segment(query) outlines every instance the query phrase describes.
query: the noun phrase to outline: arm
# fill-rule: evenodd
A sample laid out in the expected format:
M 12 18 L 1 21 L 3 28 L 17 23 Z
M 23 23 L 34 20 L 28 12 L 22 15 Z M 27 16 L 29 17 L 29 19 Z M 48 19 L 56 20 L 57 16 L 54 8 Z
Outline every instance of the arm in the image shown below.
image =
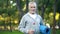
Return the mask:
M 18 27 L 19 31 L 24 32 L 22 33 L 27 33 L 27 29 L 25 28 L 26 26 L 26 22 L 25 24 L 26 21 L 24 17 L 25 16 L 23 16 Z
M 41 17 L 40 20 L 41 18 L 40 25 L 44 25 L 48 27 L 49 29 L 50 27 L 51 26 L 47 23 L 46 25 L 43 21 Z
M 44 23 L 42 17 L 40 19 L 40 25 L 44 25 Z

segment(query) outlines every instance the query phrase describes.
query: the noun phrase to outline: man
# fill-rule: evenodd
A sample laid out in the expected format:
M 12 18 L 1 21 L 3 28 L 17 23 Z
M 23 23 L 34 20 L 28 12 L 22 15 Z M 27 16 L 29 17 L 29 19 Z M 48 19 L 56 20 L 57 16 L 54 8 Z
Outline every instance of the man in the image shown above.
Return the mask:
M 40 15 L 38 15 L 36 9 L 37 11 L 37 6 L 35 2 L 29 2 L 28 6 L 29 8 L 29 12 L 23 16 L 20 23 L 18 27 L 19 31 L 23 32 L 25 34 L 40 34 L 40 32 L 39 28 L 40 24 L 44 23 L 43 22 L 42 19 Z

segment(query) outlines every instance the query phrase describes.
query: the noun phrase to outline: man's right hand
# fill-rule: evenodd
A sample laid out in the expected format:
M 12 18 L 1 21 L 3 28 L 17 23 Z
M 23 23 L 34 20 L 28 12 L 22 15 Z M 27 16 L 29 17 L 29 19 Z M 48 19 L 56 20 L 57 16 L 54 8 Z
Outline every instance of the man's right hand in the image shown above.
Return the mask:
M 28 30 L 28 34 L 34 34 L 34 31 L 32 30 Z

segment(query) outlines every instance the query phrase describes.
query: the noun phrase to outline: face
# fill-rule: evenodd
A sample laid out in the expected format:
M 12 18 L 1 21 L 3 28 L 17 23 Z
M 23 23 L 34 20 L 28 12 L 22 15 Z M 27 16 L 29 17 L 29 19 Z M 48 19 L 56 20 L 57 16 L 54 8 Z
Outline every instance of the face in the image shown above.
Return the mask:
M 34 4 L 30 4 L 29 7 L 29 12 L 32 13 L 36 13 L 36 6 Z

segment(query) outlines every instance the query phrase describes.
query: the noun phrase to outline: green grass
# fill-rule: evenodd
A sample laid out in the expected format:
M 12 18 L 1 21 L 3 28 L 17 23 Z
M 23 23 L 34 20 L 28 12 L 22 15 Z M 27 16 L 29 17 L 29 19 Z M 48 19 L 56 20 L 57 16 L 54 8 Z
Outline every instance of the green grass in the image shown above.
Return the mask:
M 57 29 L 59 30 L 55 30 L 57 31 L 54 33 L 59 34 L 60 34 L 60 29 Z M 51 34 L 53 34 L 53 31 L 51 29 Z
M 16 31 L 11 31 L 13 32 L 7 31 L 0 31 L 0 34 L 24 34 L 22 32 Z
M 24 34 L 22 32 L 16 31 L 11 31 L 13 32 L 7 31 L 0 31 L 0 34 Z M 60 30 L 56 30 L 56 34 L 60 34 Z M 51 34 L 52 34 L 52 30 L 51 29 Z
M 56 34 L 60 34 L 60 30 L 56 30 Z

